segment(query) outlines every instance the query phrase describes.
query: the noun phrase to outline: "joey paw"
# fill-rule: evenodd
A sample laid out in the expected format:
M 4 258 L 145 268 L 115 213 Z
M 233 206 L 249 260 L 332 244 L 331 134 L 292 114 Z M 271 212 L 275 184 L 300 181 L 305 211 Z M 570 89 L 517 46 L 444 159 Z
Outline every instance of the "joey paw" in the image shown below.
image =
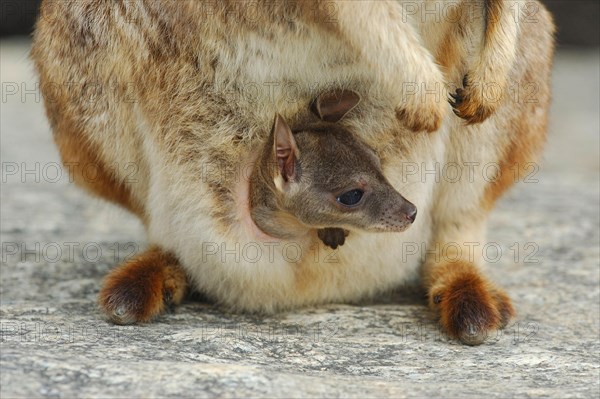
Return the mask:
M 334 249 L 335 249 L 339 246 L 343 245 L 345 242 L 345 238 L 349 235 L 349 231 L 339 228 L 324 228 L 317 231 L 318 236 L 324 244 Z

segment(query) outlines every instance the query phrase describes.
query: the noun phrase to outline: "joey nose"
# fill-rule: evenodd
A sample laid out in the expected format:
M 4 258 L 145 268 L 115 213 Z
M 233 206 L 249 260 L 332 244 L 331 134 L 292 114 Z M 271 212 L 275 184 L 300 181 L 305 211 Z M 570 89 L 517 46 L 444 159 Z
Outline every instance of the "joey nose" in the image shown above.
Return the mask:
M 415 221 L 417 214 L 417 209 L 414 205 L 409 203 L 405 210 L 404 211 L 405 218 L 411 223 Z

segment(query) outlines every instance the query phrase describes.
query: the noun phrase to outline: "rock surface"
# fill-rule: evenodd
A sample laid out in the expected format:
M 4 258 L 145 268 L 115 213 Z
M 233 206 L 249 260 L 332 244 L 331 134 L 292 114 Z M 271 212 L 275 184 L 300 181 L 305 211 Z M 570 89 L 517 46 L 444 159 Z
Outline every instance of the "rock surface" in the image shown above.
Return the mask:
M 123 397 L 140 396 L 257 397 L 409 397 L 432 396 L 455 397 L 598 397 L 600 373 L 599 156 L 599 53 L 559 53 L 555 66 L 555 99 L 550 138 L 544 164 L 531 183 L 519 185 L 499 203 L 489 222 L 488 274 L 512 296 L 519 316 L 508 328 L 476 348 L 461 345 L 442 336 L 418 291 L 409 288 L 373 303 L 358 305 L 333 305 L 310 308 L 266 318 L 228 314 L 198 300 L 190 300 L 174 312 L 149 325 L 118 327 L 106 323 L 94 305 L 102 277 L 116 264 L 145 245 L 142 226 L 130 215 L 89 197 L 56 172 L 62 172 L 27 56 L 29 42 L 13 40 L 1 42 L 2 107 L 0 112 L 2 172 L 1 209 L 2 257 L 0 295 L 1 397 Z

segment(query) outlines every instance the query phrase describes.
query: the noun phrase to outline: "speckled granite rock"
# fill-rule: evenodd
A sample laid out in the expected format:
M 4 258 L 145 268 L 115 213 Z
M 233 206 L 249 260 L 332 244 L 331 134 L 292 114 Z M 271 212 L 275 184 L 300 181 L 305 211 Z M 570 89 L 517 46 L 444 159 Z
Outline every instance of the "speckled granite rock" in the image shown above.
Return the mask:
M 199 300 L 189 300 L 181 308 L 150 325 L 119 327 L 106 323 L 94 305 L 101 279 L 112 266 L 144 245 L 142 227 L 133 217 L 89 197 L 54 174 L 58 159 L 36 92 L 25 92 L 34 86 L 26 56 L 28 42 L 3 41 L 1 53 L 2 83 L 1 136 L 2 176 L 1 209 L 2 257 L 0 295 L 1 397 L 213 396 L 230 397 L 260 396 L 279 397 L 404 397 L 427 396 L 466 397 L 598 397 L 600 372 L 599 355 L 599 275 L 598 54 L 562 53 L 556 63 L 556 99 L 546 165 L 536 175 L 537 183 L 522 184 L 501 202 L 490 219 L 489 274 L 510 292 L 519 314 L 514 323 L 479 347 L 464 347 L 440 334 L 418 291 L 410 287 L 372 304 L 322 306 L 265 318 L 227 314 Z

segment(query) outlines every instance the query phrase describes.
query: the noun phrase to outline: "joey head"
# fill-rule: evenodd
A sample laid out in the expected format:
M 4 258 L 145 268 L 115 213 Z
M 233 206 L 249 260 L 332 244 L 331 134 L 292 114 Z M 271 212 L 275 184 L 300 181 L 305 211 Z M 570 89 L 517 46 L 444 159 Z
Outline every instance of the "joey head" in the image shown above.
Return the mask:
M 408 228 L 415 219 L 417 212 L 416 207 L 395 190 L 382 173 L 380 161 L 374 151 L 362 141 L 336 123 L 358 104 L 360 97 L 352 91 L 341 90 L 322 94 L 314 103 L 313 112 L 320 118 L 292 129 L 280 114 L 276 115 L 270 136 L 258 160 L 251 183 L 250 192 L 251 215 L 257 226 L 266 233 L 275 237 L 289 239 L 303 235 L 314 229 L 323 242 L 334 249 L 343 244 L 350 231 L 357 230 L 376 232 L 400 232 Z

